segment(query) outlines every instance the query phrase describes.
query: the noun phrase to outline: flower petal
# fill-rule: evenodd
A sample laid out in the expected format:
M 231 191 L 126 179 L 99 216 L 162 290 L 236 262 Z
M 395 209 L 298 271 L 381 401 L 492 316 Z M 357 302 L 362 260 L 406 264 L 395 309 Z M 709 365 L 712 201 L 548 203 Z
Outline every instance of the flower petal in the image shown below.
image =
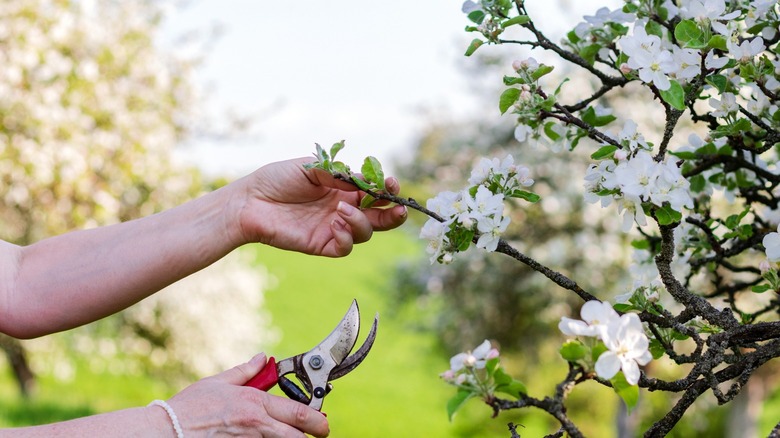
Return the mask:
M 627 382 L 631 385 L 635 385 L 638 383 L 640 375 L 640 371 L 637 363 L 632 360 L 627 360 L 622 362 L 622 369 Z
M 491 344 L 489 340 L 485 340 L 485 341 L 473 350 L 473 356 L 478 359 L 484 359 L 487 355 L 491 348 Z
M 595 365 L 596 372 L 601 378 L 610 379 L 621 369 L 621 362 L 617 355 L 614 352 L 608 351 L 600 355 Z

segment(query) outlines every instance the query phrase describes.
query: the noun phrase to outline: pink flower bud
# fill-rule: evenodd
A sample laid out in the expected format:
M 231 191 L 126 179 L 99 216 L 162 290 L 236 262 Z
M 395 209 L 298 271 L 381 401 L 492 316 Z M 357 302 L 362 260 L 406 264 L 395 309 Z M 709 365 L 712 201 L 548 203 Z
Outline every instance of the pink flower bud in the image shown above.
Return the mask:
M 522 69 L 523 67 L 523 61 L 519 60 L 516 60 L 512 62 L 512 68 L 516 71 L 518 71 Z
M 486 356 L 486 360 L 494 359 L 495 358 L 499 357 L 499 352 L 496 348 L 492 348 L 487 354 Z
M 440 377 L 446 381 L 448 381 L 449 382 L 454 380 L 455 378 L 455 374 L 452 370 L 448 370 L 443 373 L 440 374 Z
M 625 64 L 621 64 L 620 69 L 621 73 L 626 74 L 627 74 L 633 71 L 633 69 L 626 64 L 624 63 Z
M 625 149 L 619 149 L 615 151 L 614 156 L 618 161 L 622 161 L 626 160 L 628 153 Z
M 763 274 L 767 272 L 771 269 L 771 265 L 769 261 L 765 259 L 766 260 L 761 261 L 759 265 L 759 267 L 761 274 Z

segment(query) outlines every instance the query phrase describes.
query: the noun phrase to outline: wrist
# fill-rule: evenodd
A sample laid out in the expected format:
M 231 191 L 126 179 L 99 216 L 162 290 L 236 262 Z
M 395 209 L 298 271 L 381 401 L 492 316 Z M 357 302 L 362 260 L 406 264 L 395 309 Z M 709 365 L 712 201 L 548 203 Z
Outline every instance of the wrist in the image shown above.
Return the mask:
M 174 436 L 178 438 L 184 438 L 184 434 L 177 415 L 169 404 L 162 400 L 154 400 L 146 406 L 147 414 L 153 430 L 160 431 L 162 436 L 163 433 L 168 434 L 172 431 Z
M 245 177 L 233 182 L 218 191 L 224 191 L 225 199 L 223 203 L 224 223 L 224 229 L 227 234 L 227 238 L 235 249 L 236 248 L 246 244 L 256 242 L 258 239 L 254 232 L 247 224 L 245 217 L 250 208 L 251 190 L 251 175 Z

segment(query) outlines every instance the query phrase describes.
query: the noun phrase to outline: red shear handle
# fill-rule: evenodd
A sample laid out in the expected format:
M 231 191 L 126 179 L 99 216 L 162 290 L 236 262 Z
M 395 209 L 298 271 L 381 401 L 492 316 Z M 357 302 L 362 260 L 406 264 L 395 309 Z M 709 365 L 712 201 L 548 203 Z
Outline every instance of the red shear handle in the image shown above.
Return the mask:
M 278 381 L 276 362 L 274 357 L 270 357 L 265 366 L 260 372 L 244 384 L 244 386 L 248 386 L 256 388 L 263 391 L 268 391 L 276 385 Z

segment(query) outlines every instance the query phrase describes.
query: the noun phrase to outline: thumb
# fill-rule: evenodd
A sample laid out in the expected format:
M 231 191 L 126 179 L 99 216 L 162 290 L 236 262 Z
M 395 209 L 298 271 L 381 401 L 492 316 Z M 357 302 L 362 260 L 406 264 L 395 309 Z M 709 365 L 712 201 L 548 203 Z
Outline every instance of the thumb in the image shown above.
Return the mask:
M 243 385 L 262 370 L 265 366 L 267 362 L 266 354 L 260 352 L 247 362 L 236 366 L 214 376 L 212 378 L 234 385 Z

